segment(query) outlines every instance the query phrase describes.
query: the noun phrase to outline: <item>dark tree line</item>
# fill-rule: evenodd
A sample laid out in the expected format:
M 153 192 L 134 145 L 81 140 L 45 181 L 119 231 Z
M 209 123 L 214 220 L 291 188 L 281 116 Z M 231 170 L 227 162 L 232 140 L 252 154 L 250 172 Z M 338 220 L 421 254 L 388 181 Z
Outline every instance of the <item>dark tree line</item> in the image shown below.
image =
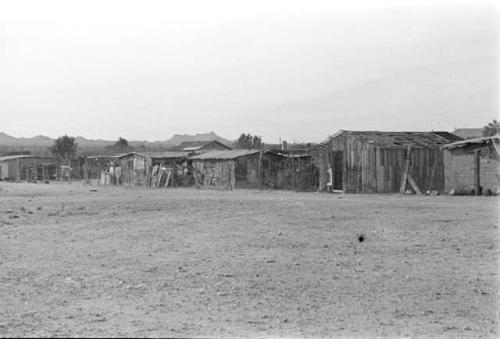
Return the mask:
M 239 149 L 259 149 L 263 146 L 261 137 L 254 135 L 242 133 L 236 142 L 234 146 L 234 148 Z

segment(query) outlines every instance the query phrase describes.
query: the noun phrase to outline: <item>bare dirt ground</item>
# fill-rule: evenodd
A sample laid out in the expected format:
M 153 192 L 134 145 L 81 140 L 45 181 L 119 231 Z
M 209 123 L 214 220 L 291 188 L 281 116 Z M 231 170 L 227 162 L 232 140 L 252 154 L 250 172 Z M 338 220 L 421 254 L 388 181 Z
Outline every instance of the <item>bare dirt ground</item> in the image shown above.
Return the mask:
M 407 196 L 391 195 L 350 195 L 241 190 L 226 192 L 189 189 L 156 189 L 84 186 L 80 184 L 5 184 L 0 184 L 0 336 L 7 336 L 274 337 L 402 336 L 423 337 L 495 337 L 499 336 L 498 225 L 499 199 L 492 197 Z

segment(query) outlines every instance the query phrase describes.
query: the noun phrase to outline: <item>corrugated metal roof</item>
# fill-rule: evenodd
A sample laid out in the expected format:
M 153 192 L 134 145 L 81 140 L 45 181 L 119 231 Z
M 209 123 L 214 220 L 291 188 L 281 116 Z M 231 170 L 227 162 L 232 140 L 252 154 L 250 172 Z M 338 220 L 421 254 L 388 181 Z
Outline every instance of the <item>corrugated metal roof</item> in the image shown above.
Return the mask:
M 410 146 L 414 147 L 429 148 L 435 148 L 457 140 L 461 140 L 461 138 L 450 133 L 441 131 L 435 132 L 392 132 L 370 131 L 355 131 L 341 130 L 329 139 L 335 139 L 347 136 L 357 136 L 361 142 L 373 144 L 380 147 L 388 147 L 397 148 Z
M 500 143 L 500 135 L 495 135 L 493 136 L 483 137 L 471 139 L 468 139 L 455 142 L 445 145 L 441 148 L 446 149 L 454 149 L 466 147 L 471 145 L 480 144 L 488 144 L 492 143 L 496 144 Z
M 230 150 L 226 151 L 212 151 L 205 153 L 189 157 L 189 159 L 196 160 L 228 160 L 235 159 L 241 157 L 255 154 L 259 153 L 259 150 Z

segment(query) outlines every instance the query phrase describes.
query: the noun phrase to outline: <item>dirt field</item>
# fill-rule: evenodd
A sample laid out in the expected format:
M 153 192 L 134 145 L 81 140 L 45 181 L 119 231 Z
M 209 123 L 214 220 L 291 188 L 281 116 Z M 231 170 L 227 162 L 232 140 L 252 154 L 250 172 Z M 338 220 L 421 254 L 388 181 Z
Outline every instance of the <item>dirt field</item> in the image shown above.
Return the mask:
M 186 189 L 135 189 L 59 184 L 0 184 L 0 336 L 7 336 L 290 337 L 387 336 L 498 337 L 499 295 L 498 268 L 499 246 L 498 220 L 499 200 L 493 197 L 406 196 L 392 195 L 350 195 L 242 190 L 227 192 Z

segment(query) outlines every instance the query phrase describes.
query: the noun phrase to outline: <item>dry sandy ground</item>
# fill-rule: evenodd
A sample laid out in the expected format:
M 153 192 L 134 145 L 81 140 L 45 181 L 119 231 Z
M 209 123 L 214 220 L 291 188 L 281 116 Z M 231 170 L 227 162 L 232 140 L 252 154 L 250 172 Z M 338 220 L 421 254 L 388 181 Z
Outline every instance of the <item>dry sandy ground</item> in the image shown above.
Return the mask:
M 0 336 L 278 337 L 397 336 L 428 337 L 495 337 L 499 335 L 498 274 L 499 240 L 498 199 L 493 197 L 474 197 L 374 195 L 339 195 L 277 191 L 272 192 L 245 190 L 226 192 L 189 189 L 156 189 L 84 186 L 80 184 L 0 184 Z

